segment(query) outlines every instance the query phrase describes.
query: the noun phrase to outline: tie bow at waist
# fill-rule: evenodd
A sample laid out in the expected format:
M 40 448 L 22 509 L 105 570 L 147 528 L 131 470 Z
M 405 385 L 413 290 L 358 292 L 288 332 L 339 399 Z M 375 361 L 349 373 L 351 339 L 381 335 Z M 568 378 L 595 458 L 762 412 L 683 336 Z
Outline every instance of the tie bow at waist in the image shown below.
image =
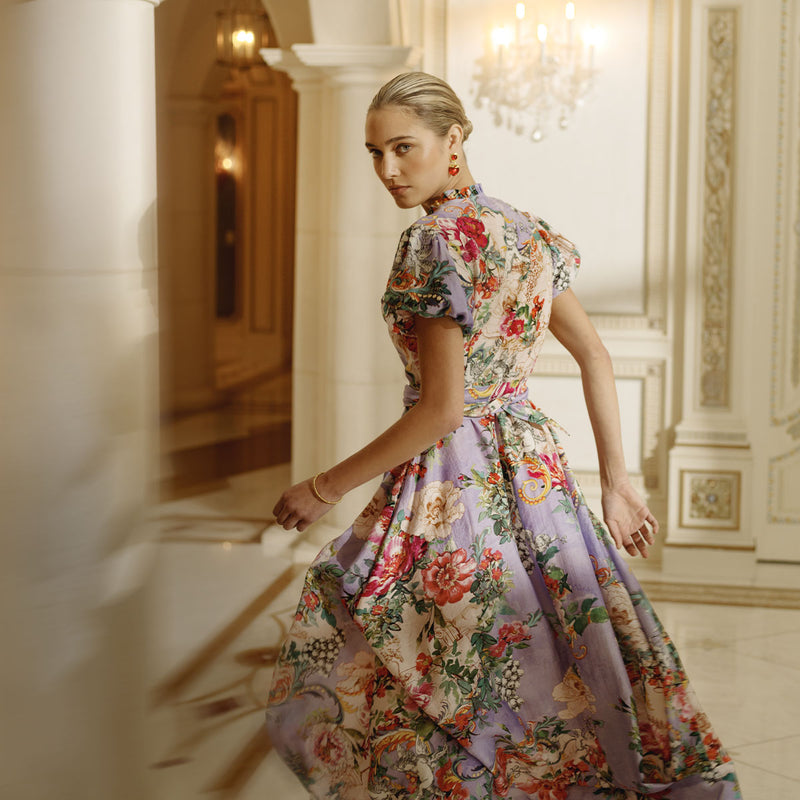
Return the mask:
M 540 416 L 546 419 L 535 407 L 528 398 L 527 382 L 521 381 L 517 383 L 505 383 L 479 387 L 465 387 L 464 412 L 464 417 L 484 417 L 503 412 L 509 413 L 527 421 L 537 421 L 531 417 Z M 408 408 L 416 404 L 420 396 L 419 391 L 410 386 L 406 386 L 403 395 L 404 405 Z

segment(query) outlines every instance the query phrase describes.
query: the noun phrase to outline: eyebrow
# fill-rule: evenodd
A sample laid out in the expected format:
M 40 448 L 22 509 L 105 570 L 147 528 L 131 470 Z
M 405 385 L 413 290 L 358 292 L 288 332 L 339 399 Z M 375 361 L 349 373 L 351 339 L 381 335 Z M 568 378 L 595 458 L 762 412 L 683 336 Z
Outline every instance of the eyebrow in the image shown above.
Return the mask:
M 415 137 L 411 135 L 399 135 L 391 138 L 386 141 L 386 144 L 391 144 L 398 141 L 406 139 L 415 140 Z M 369 148 L 377 148 L 377 146 L 370 143 L 366 141 L 365 146 Z

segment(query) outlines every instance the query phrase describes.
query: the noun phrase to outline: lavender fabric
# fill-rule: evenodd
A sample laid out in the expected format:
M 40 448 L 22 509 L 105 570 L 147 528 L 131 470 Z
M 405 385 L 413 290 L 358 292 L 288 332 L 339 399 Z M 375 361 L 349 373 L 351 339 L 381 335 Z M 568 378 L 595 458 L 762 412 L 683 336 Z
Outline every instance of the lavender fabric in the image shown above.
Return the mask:
M 733 800 L 741 797 L 732 765 L 696 700 L 674 646 L 602 524 L 589 509 L 569 467 L 554 422 L 528 399 L 527 387 L 549 320 L 553 297 L 570 286 L 581 262 L 574 246 L 539 219 L 485 195 L 479 185 L 447 193 L 402 235 L 383 299 L 383 313 L 409 380 L 403 400 L 410 407 L 419 398 L 420 378 L 414 316 L 451 316 L 464 331 L 465 403 L 462 426 L 429 449 L 387 473 L 372 501 L 348 530 L 321 551 L 309 569 L 293 623 L 276 666 L 268 702 L 267 725 L 274 746 L 315 798 L 415 798 L 581 800 L 598 797 L 619 800 Z

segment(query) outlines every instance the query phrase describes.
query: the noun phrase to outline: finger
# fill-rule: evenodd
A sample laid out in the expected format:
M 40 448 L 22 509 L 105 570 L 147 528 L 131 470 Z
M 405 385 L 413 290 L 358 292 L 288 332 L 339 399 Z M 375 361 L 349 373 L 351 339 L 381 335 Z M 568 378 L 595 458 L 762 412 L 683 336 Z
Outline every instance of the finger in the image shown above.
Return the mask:
M 623 540 L 623 546 L 630 556 L 636 556 L 638 552 L 637 546 L 634 542 L 632 537 L 628 537 L 627 540 Z
M 655 538 L 651 530 L 647 524 L 643 524 L 638 532 L 642 537 L 649 545 L 653 545 L 655 542 Z
M 289 514 L 284 520 L 281 524 L 284 529 L 288 531 L 295 527 L 298 521 L 298 517 L 294 514 Z
M 659 530 L 659 524 L 657 519 L 650 513 L 648 516 L 648 520 L 652 528 L 652 532 L 654 536 L 658 534 Z
M 634 542 L 636 545 L 643 558 L 647 558 L 649 553 L 647 537 L 639 530 L 634 537 Z

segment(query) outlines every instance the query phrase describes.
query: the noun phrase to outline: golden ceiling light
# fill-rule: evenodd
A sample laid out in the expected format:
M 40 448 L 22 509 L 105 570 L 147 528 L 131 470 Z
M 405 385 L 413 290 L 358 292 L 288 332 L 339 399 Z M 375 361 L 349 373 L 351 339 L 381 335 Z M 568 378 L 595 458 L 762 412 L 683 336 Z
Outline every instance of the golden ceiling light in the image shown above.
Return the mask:
M 228 3 L 225 9 L 217 12 L 217 62 L 222 65 L 238 69 L 246 69 L 257 64 L 263 63 L 259 51 L 263 48 L 270 47 L 273 36 L 269 20 L 262 6 L 255 0 Z

